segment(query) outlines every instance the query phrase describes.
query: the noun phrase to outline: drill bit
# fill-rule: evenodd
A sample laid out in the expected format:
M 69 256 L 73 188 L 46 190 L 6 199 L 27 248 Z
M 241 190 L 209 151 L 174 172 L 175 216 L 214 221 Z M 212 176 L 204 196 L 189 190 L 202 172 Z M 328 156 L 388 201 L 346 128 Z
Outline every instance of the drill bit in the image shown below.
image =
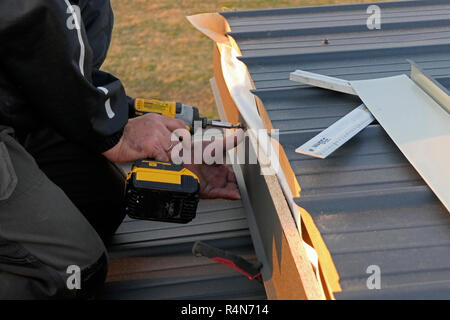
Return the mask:
M 234 124 L 217 120 L 208 120 L 208 126 L 212 127 L 228 129 L 245 129 L 245 126 L 239 123 L 238 124 Z

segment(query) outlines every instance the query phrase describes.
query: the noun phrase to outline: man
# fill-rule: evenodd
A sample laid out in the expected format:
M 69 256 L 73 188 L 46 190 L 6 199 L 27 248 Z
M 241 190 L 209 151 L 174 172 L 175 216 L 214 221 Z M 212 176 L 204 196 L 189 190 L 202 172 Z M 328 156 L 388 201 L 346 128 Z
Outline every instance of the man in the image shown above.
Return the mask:
M 171 132 L 184 127 L 184 122 L 157 115 L 147 115 L 130 120 L 132 99 L 126 96 L 123 86 L 117 78 L 100 70 L 109 46 L 113 21 L 113 16 L 109 0 L 2 0 L 0 4 L 0 250 L 0 298 L 92 298 L 104 282 L 107 266 L 104 243 L 112 236 L 124 217 L 123 200 L 124 181 L 122 175 L 110 162 L 128 162 L 144 158 L 152 158 L 162 161 L 170 160 Z M 201 180 L 201 197 L 238 199 L 239 195 L 234 176 L 225 166 L 189 165 L 190 169 L 199 175 Z M 69 290 L 66 284 L 67 271 L 72 265 L 81 269 L 81 290 Z

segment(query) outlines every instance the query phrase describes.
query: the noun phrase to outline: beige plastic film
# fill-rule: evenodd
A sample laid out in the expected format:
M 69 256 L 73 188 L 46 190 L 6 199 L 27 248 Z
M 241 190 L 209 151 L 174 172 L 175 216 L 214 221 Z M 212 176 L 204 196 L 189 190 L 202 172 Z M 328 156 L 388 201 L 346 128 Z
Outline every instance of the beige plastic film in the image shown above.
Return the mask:
M 279 181 L 300 233 L 301 233 L 301 226 L 300 213 L 293 199 L 293 195 L 283 171 L 279 170 L 280 166 L 280 162 L 272 144 L 271 138 L 266 134 L 260 134 L 259 130 L 266 130 L 264 124 L 259 115 L 255 98 L 250 92 L 253 88 L 247 68 L 238 58 L 241 54 L 236 44 L 225 33 L 231 30 L 226 20 L 220 15 L 216 13 L 210 14 L 202 14 L 188 17 L 188 20 L 199 30 L 216 42 L 220 52 L 222 71 L 226 85 L 236 105 L 249 128 L 258 132 L 258 146 L 263 150 L 258 150 L 259 152 L 263 151 L 269 158 L 270 164 L 276 173 Z M 222 28 L 222 34 L 220 34 L 220 28 Z M 224 38 L 229 39 L 226 42 Z

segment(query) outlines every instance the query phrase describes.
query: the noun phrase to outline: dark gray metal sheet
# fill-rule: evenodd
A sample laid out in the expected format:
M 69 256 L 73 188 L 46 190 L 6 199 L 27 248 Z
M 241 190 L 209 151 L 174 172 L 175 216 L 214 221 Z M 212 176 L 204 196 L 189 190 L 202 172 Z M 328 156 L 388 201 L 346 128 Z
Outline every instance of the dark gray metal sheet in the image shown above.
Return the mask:
M 245 214 L 241 201 L 209 200 L 200 201 L 196 219 L 186 225 L 126 219 L 117 232 L 109 249 L 109 258 L 149 257 L 149 265 L 145 267 L 146 278 L 138 280 L 128 280 L 106 283 L 101 299 L 266 299 L 264 287 L 256 281 L 251 281 L 237 271 L 204 258 L 194 258 L 191 252 L 194 241 L 204 241 L 219 248 L 227 250 L 243 256 L 251 260 L 256 260 Z M 136 273 L 131 264 L 128 271 L 125 264 L 123 275 Z
M 176 224 L 159 222 L 136 220 L 126 218 L 124 222 L 119 228 L 109 248 L 111 257 L 116 257 L 131 256 L 131 251 L 135 251 L 134 255 L 143 255 L 160 250 L 160 246 L 181 246 L 184 244 L 190 244 L 196 241 L 228 239 L 233 239 L 238 238 L 242 239 L 247 238 L 246 244 L 251 243 L 246 219 L 241 201 L 201 201 L 198 209 L 197 216 L 191 223 L 185 224 Z
M 412 59 L 444 86 L 450 86 L 450 1 L 426 1 L 407 1 L 392 3 L 380 3 L 382 18 L 381 30 L 368 31 L 366 24 L 368 4 L 222 13 L 231 25 L 232 33 L 243 53 L 242 61 L 247 65 L 256 87 L 255 93 L 263 102 L 275 128 L 280 129 L 280 141 L 302 188 L 302 197 L 295 201 L 308 210 L 322 234 L 331 253 L 341 278 L 342 293 L 336 294 L 336 298 L 349 299 L 450 298 L 450 213 L 446 210 L 378 123 L 371 125 L 326 159 L 322 160 L 295 153 L 296 148 L 362 103 L 357 97 L 306 86 L 288 80 L 290 72 L 300 69 L 350 80 L 376 78 L 409 73 L 410 67 L 406 59 Z M 382 290 L 368 290 L 366 284 L 368 277 L 367 268 L 372 265 L 380 266 Z M 328 39 L 329 45 L 321 44 L 324 39 Z
M 249 280 L 238 276 L 226 276 L 216 275 L 212 276 L 199 276 L 177 277 L 168 279 L 148 280 L 138 280 L 114 283 L 107 283 L 102 299 L 141 300 L 223 300 L 235 299 L 238 300 L 247 300 L 245 299 L 258 300 L 265 299 L 265 293 L 262 285 L 256 281 Z

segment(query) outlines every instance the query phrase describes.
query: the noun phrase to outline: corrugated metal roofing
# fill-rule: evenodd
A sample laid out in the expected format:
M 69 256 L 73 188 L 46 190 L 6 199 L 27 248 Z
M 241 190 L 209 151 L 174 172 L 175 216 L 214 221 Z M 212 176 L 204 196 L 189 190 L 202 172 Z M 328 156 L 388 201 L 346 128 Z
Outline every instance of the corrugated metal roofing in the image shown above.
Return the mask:
M 408 59 L 414 60 L 429 74 L 449 88 L 450 80 L 450 1 L 431 0 L 378 3 L 381 10 L 381 30 L 369 30 L 366 25 L 368 4 L 267 10 L 221 13 L 230 23 L 232 33 L 243 53 L 242 60 L 248 67 L 256 88 L 254 92 L 263 102 L 275 128 L 280 129 L 280 141 L 302 188 L 302 197 L 295 200 L 311 214 L 331 253 L 341 278 L 342 292 L 335 295 L 337 299 L 354 298 L 450 298 L 450 215 L 378 123 L 374 123 L 325 160 L 317 159 L 295 153 L 296 148 L 362 103 L 356 97 L 298 84 L 289 80 L 290 72 L 299 69 L 350 80 L 376 78 L 409 73 Z M 381 290 L 368 290 L 366 284 L 368 278 L 367 267 L 377 265 L 381 270 Z
M 203 241 L 219 248 L 229 250 L 250 260 L 256 260 L 245 214 L 241 201 L 209 200 L 200 202 L 196 218 L 191 223 L 183 225 L 157 222 L 134 220 L 127 218 L 120 227 L 109 250 L 113 272 L 109 274 L 109 281 L 106 285 L 102 295 L 102 299 L 266 299 L 263 285 L 256 281 L 251 281 L 233 269 L 216 263 L 208 259 L 194 257 L 191 252 L 194 241 Z

